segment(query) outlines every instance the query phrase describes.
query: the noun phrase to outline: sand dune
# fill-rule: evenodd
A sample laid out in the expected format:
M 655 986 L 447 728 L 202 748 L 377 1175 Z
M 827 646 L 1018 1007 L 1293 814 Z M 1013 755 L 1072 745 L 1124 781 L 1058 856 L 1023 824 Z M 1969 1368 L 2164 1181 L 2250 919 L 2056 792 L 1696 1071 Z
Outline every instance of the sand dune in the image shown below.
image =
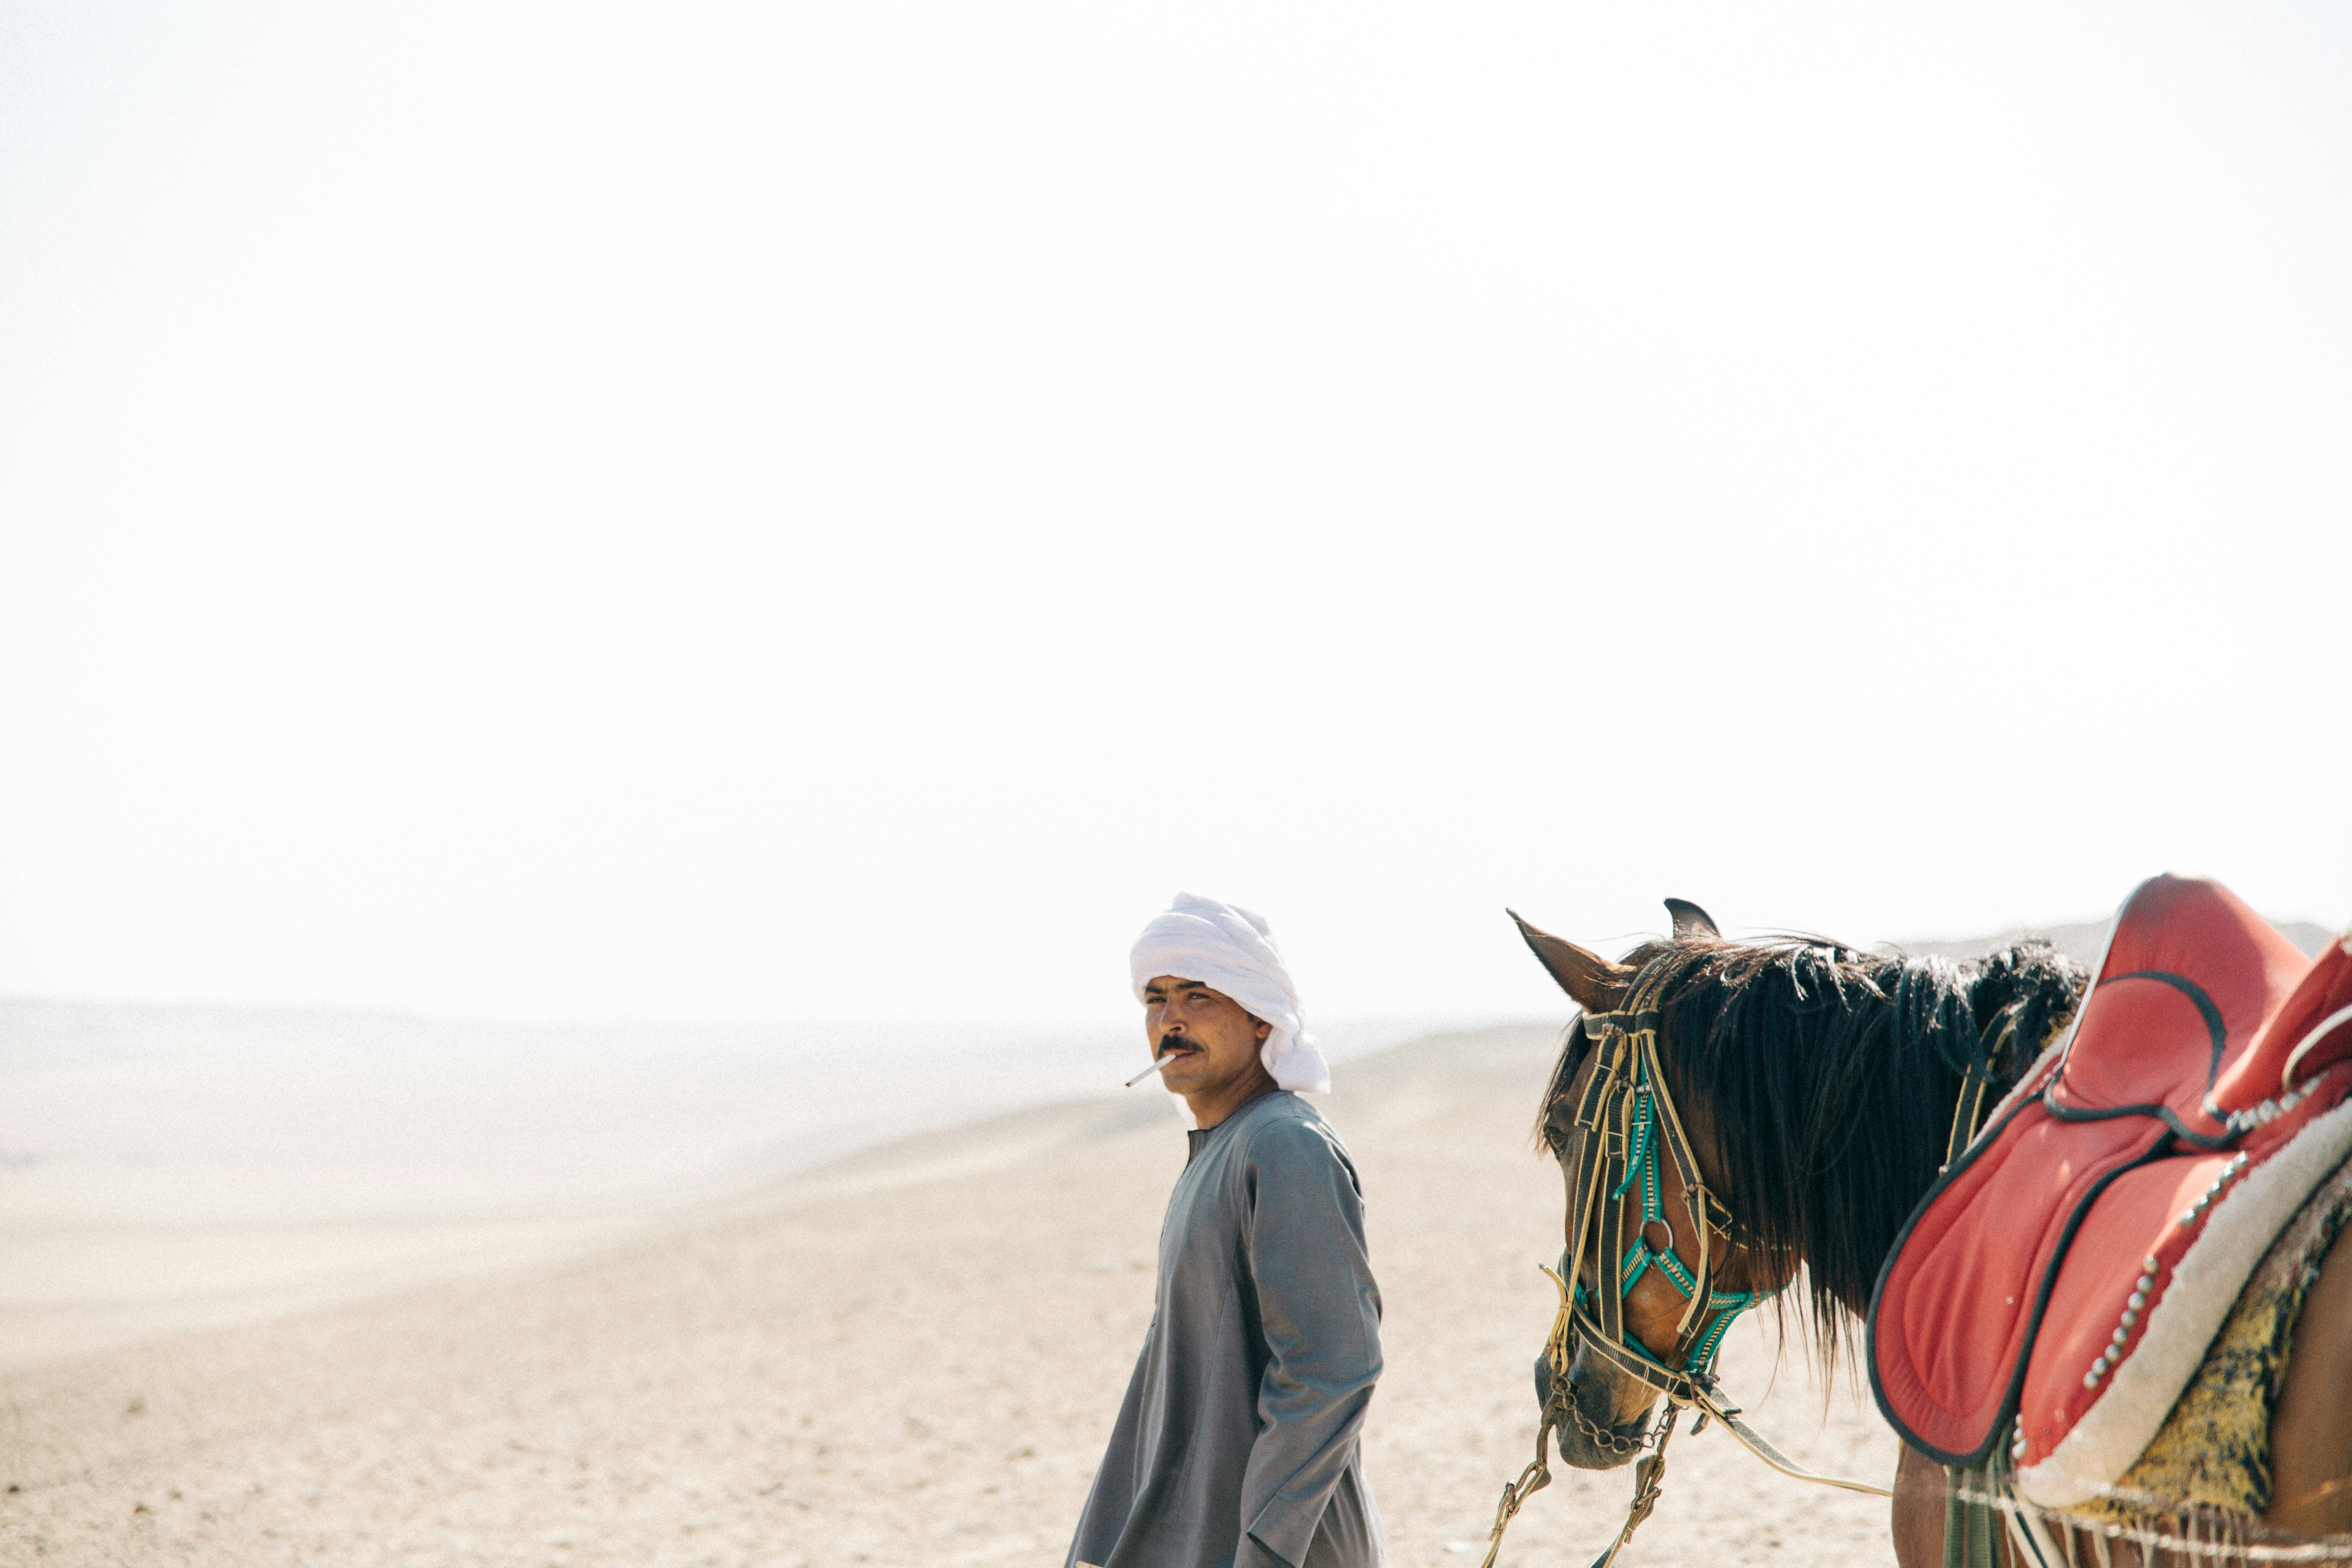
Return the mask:
M 0 1376 L 0 1562 L 94 1564 L 1058 1564 L 1148 1316 L 1157 1223 L 1183 1145 L 1164 1100 L 1051 1107 L 868 1152 L 581 1257 L 66 1361 Z M 1527 1369 L 1550 1317 L 1549 1288 L 1535 1270 L 1559 1246 L 1558 1173 L 1527 1152 L 1530 1102 L 1553 1037 L 1525 1028 L 1433 1040 L 1346 1066 L 1328 1108 L 1364 1171 L 1391 1361 L 1370 1417 L 1369 1464 L 1398 1563 L 1475 1563 L 1500 1484 L 1527 1459 L 1533 1429 Z M 1676 1442 L 1663 1501 L 1629 1563 L 1880 1562 L 1888 1557 L 1885 1503 L 1786 1482 L 1713 1432 Z M 1813 1464 L 1880 1479 L 1892 1473 L 1893 1439 L 1851 1396 L 1823 1405 L 1793 1363 L 1767 1399 L 1773 1357 L 1762 1329 L 1742 1329 L 1727 1355 L 1727 1378 L 1764 1429 Z M 1515 1525 L 1507 1563 L 1588 1562 L 1616 1527 L 1631 1482 L 1622 1473 L 1564 1476 Z
M 1035 1106 L 1117 1093 L 1132 1025 L 998 1031 L 923 1023 L 745 1026 L 499 1025 L 363 1013 L 0 1002 L 0 1372 L 196 1328 L 226 1327 L 507 1267 L 546 1263 L 676 1227 L 681 1213 L 881 1144 Z M 1335 1060 L 1430 1032 L 1402 1020 L 1334 1020 L 1322 1032 Z

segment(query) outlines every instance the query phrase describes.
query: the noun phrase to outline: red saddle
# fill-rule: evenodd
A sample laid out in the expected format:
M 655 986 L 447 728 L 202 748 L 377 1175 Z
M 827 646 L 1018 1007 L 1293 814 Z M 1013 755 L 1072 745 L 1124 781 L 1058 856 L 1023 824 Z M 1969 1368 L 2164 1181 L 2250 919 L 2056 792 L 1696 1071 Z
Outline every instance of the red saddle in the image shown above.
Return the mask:
M 2098 1495 L 2136 1461 L 2162 1424 L 2268 1245 L 2352 1145 L 2352 935 L 2311 961 L 2219 883 L 2162 875 L 2142 884 L 2124 904 L 2076 1020 L 1993 1111 L 1984 1130 L 1919 1204 L 1881 1273 L 1867 1327 L 1873 1387 L 1882 1412 L 1906 1441 L 1947 1465 L 1980 1464 L 2015 1416 L 2011 1457 L 2027 1500 L 2063 1508 Z

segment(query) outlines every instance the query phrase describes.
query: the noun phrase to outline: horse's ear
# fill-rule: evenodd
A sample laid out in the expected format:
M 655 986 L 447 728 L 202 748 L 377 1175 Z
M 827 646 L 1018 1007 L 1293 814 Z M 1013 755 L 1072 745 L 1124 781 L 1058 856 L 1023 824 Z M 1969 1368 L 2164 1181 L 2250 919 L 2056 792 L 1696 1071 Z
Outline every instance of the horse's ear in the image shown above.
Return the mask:
M 1613 963 L 1583 948 L 1536 928 L 1508 910 L 1523 938 L 1559 986 L 1587 1012 L 1601 1013 L 1614 1010 L 1637 972 L 1633 966 Z
M 1676 940 L 1720 940 L 1720 933 L 1714 921 L 1702 908 L 1689 901 L 1669 897 L 1664 901 L 1673 920 L 1673 937 Z

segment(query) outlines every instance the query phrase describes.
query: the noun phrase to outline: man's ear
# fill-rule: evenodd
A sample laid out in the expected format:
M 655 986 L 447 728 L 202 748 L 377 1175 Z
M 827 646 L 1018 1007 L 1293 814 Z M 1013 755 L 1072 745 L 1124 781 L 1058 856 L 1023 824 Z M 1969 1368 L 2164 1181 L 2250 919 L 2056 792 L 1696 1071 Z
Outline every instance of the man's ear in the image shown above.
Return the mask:
M 1702 908 L 1689 901 L 1670 897 L 1664 900 L 1673 921 L 1673 935 L 1675 940 L 1721 940 L 1720 933 L 1714 921 Z
M 1612 1012 L 1623 996 L 1637 972 L 1633 966 L 1612 963 L 1587 950 L 1538 929 L 1507 909 L 1530 949 L 1561 988 L 1588 1013 Z

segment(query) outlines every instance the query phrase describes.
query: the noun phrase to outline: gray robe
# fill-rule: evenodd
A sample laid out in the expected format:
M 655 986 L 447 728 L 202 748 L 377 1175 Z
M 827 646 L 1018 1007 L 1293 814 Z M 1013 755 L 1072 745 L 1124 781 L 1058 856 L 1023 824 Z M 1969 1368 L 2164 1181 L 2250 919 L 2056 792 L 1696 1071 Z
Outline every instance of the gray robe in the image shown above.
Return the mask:
M 1358 1439 L 1382 1362 L 1379 1331 L 1381 1302 L 1364 1246 L 1360 1181 L 1346 1151 L 1315 1110 L 1291 1093 L 1275 1090 L 1252 1100 L 1213 1129 L 1191 1133 L 1191 1156 L 1171 1196 L 1160 1246 L 1157 1310 L 1066 1562 L 1113 1568 L 1378 1568 L 1382 1556 L 1379 1519 L 1360 1471 Z

